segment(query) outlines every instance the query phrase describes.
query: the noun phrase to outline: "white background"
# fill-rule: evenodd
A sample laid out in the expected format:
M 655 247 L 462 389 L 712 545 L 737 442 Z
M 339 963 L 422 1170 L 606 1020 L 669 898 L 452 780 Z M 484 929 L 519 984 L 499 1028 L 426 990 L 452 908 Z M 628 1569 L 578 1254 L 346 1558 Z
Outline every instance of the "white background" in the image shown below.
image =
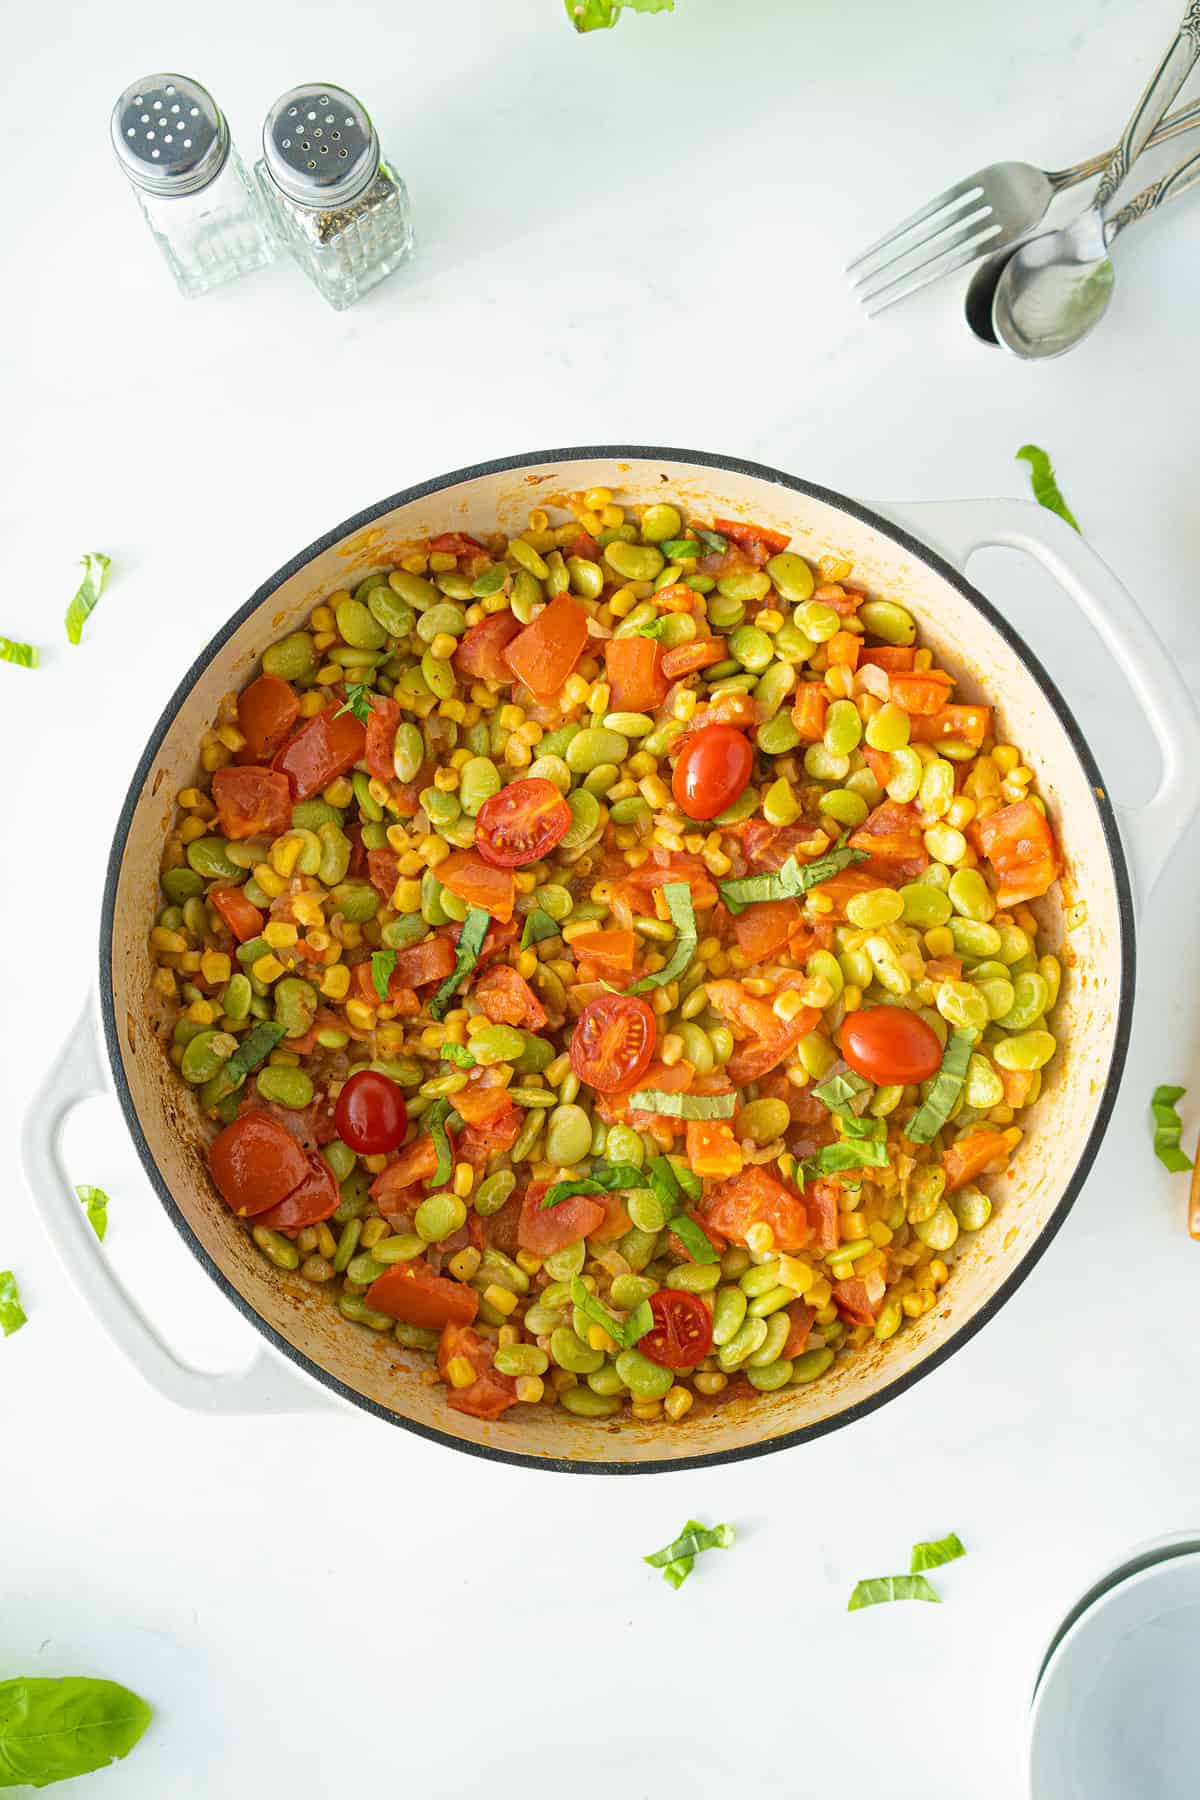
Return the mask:
M 166 695 L 206 640 L 276 566 L 343 517 L 410 482 L 489 456 L 559 444 L 647 441 L 755 457 L 869 500 L 1021 494 L 1020 443 L 1045 443 L 1088 536 L 1134 591 L 1195 684 L 1200 442 L 1193 343 L 1200 293 L 1195 199 L 1122 240 L 1112 313 L 1088 346 L 1061 363 L 1030 369 L 966 337 L 954 282 L 867 325 L 838 272 L 852 251 L 949 180 L 999 155 L 1066 163 L 1109 142 L 1173 30 L 1178 0 L 1059 0 L 1029 8 L 954 0 L 678 0 L 680 11 L 577 40 L 557 0 L 213 1 L 189 9 L 117 0 L 9 9 L 0 89 L 5 165 L 3 631 L 46 645 L 39 672 L 2 668 L 4 1033 L 0 1041 L 0 1265 L 18 1271 L 31 1323 L 0 1346 L 0 1674 L 79 1671 L 126 1680 L 157 1704 L 157 1723 L 130 1761 L 93 1780 L 112 1800 L 388 1792 L 524 1794 L 555 1785 L 575 1796 L 881 1793 L 905 1800 L 1009 1800 L 1021 1792 L 1027 1698 L 1045 1637 L 1079 1589 L 1143 1538 L 1196 1526 L 1199 1249 L 1183 1229 L 1184 1189 L 1152 1160 L 1145 1103 L 1155 1081 L 1197 1079 L 1195 838 L 1181 851 L 1143 921 L 1135 1032 L 1126 1083 L 1102 1154 L 1069 1223 L 1021 1292 L 968 1348 L 879 1414 L 807 1448 L 710 1472 L 620 1480 L 529 1473 L 455 1456 L 351 1411 L 233 1421 L 188 1416 L 158 1399 L 100 1334 L 42 1236 L 17 1164 L 18 1121 L 94 981 L 102 873 L 124 787 Z M 214 88 L 246 153 L 275 94 L 312 76 L 359 92 L 412 191 L 420 259 L 348 315 L 334 316 L 289 264 L 190 304 L 177 298 L 107 147 L 107 109 L 125 82 L 159 67 L 192 72 Z M 257 1344 L 164 1221 L 110 1100 L 77 1114 L 69 1133 L 71 1176 L 111 1191 L 109 1253 L 182 1350 L 216 1369 L 248 1362 Z M 1137 786 L 1144 731 L 1121 682 L 1057 592 L 996 553 L 975 570 L 1060 678 L 1118 795 Z M 910 1541 L 953 1529 L 971 1549 L 942 1579 L 945 1605 L 845 1613 L 854 1579 L 904 1567 Z M 674 1594 L 639 1562 L 692 1514 L 735 1522 L 740 1541 Z M 81 649 L 66 647 L 60 621 L 81 550 L 108 550 L 115 572 Z

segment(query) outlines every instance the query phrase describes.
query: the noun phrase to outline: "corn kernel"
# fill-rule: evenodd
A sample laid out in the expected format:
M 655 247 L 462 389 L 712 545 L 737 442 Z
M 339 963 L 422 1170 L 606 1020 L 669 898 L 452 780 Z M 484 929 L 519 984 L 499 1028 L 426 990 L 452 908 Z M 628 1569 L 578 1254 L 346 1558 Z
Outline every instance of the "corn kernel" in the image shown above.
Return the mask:
M 764 1221 L 757 1221 L 746 1230 L 746 1245 L 752 1252 L 764 1254 L 772 1250 L 775 1244 L 775 1235 L 771 1226 Z
M 297 943 L 299 934 L 295 925 L 282 920 L 271 920 L 265 925 L 262 935 L 266 942 L 274 949 L 292 947 Z
M 924 934 L 925 947 L 931 957 L 944 957 L 954 954 L 954 938 L 948 927 L 933 927 Z
M 231 724 L 223 724 L 217 728 L 217 738 L 229 751 L 236 753 L 246 747 L 246 739 L 243 733 Z
M 759 628 L 771 634 L 780 630 L 784 622 L 784 615 L 776 609 L 771 607 L 760 610 L 754 619 L 754 624 Z
M 399 559 L 399 567 L 409 573 L 424 574 L 429 566 L 429 556 L 423 552 L 410 552 Z
M 285 973 L 284 966 L 274 955 L 264 954 L 253 963 L 251 971 L 255 978 L 266 983 L 272 983 Z
M 255 881 L 270 898 L 278 898 L 286 891 L 287 880 L 266 862 L 256 865 L 253 872 Z
M 192 951 L 181 954 L 178 958 L 177 967 L 181 973 L 192 975 L 200 972 L 202 959 L 200 951 Z
M 231 960 L 227 954 L 211 950 L 203 953 L 200 959 L 200 971 L 205 980 L 215 985 L 221 984 L 229 980 L 231 972 Z
M 518 1304 L 518 1297 L 507 1289 L 493 1283 L 484 1288 L 482 1299 L 507 1317 L 515 1310 Z
M 591 685 L 578 674 L 572 674 L 564 685 L 562 693 L 563 702 L 568 707 L 581 705 L 586 702 Z M 515 729 L 516 725 L 524 722 L 524 715 L 519 708 L 505 709 L 521 714 L 510 728 Z M 501 723 L 505 723 L 502 716 Z
M 542 1259 L 531 1252 L 520 1250 L 515 1259 L 518 1265 L 526 1274 L 533 1275 L 537 1274 L 542 1268 Z
M 457 649 L 458 641 L 453 634 L 446 632 L 440 632 L 435 634 L 429 646 L 431 653 L 436 660 L 443 661 L 449 661 Z
M 402 876 L 397 882 L 392 894 L 391 905 L 398 913 L 409 915 L 419 912 L 421 905 L 421 884 L 419 880 Z
M 694 1404 L 694 1397 L 691 1390 L 676 1383 L 668 1392 L 663 1401 L 663 1410 L 672 1421 L 680 1421 Z
M 723 1372 L 700 1370 L 693 1378 L 694 1386 L 700 1393 L 711 1396 L 722 1391 L 728 1385 L 728 1378 Z
M 300 713 L 302 717 L 310 718 L 324 710 L 326 702 L 324 697 L 318 690 L 314 689 L 302 695 L 300 702 Z
M 804 1294 L 811 1288 L 816 1280 L 816 1273 L 811 1265 L 800 1258 L 786 1254 L 779 1257 L 778 1281 L 780 1285 L 790 1288 L 797 1293 Z
M 211 802 L 201 789 L 189 787 L 180 791 L 177 797 L 177 804 L 186 810 L 191 810 L 211 813 Z
M 200 754 L 201 767 L 207 773 L 213 773 L 228 764 L 231 759 L 231 752 L 221 743 L 214 741 L 203 744 Z
M 587 1338 L 589 1348 L 607 1353 L 617 1350 L 617 1346 L 607 1331 L 601 1325 L 594 1324 L 589 1327 Z
M 343 1000 L 349 992 L 351 977 L 350 968 L 343 964 L 339 964 L 326 969 L 320 985 L 320 991 L 325 997 L 335 1000 Z
M 477 1378 L 475 1370 L 470 1360 L 461 1354 L 449 1358 L 446 1367 L 446 1371 L 450 1384 L 457 1389 L 464 1389 L 471 1386 Z
M 184 934 L 163 926 L 155 926 L 150 933 L 151 946 L 154 950 L 169 954 L 179 954 L 187 950 L 187 939 Z
M 179 825 L 178 834 L 181 843 L 185 845 L 207 835 L 208 827 L 206 823 L 201 817 L 194 816 L 186 819 Z
M 175 998 L 177 994 L 177 980 L 172 970 L 167 967 L 160 967 L 155 970 L 152 980 L 152 986 L 155 992 L 166 998 L 171 999 Z
M 517 1377 L 515 1384 L 517 1401 L 527 1404 L 538 1404 L 543 1400 L 545 1392 L 545 1384 L 542 1377 L 531 1375 Z
M 589 510 L 595 512 L 601 511 L 604 507 L 612 504 L 614 496 L 610 489 L 602 486 L 596 486 L 585 491 L 582 497 L 584 507 Z
M 341 808 L 347 807 L 354 797 L 354 790 L 351 782 L 346 776 L 338 776 L 323 790 L 322 797 L 328 804 Z
M 640 1422 L 653 1422 L 662 1418 L 662 1402 L 658 1400 L 634 1400 L 631 1407 L 632 1416 Z
M 535 973 L 537 968 L 537 955 L 533 949 L 528 949 L 519 953 L 516 964 L 516 971 L 524 980 L 529 981 Z
M 364 1030 L 371 1030 L 375 1022 L 374 1010 L 357 997 L 347 1000 L 345 1008 L 347 1019 L 355 1029 Z
M 588 706 L 590 711 L 603 714 L 609 710 L 611 698 L 611 685 L 605 681 L 596 681 L 590 687 L 588 697 Z
M 470 1195 L 474 1184 L 474 1170 L 471 1164 L 467 1162 L 459 1162 L 454 1166 L 453 1179 L 453 1190 L 456 1195 L 465 1199 Z

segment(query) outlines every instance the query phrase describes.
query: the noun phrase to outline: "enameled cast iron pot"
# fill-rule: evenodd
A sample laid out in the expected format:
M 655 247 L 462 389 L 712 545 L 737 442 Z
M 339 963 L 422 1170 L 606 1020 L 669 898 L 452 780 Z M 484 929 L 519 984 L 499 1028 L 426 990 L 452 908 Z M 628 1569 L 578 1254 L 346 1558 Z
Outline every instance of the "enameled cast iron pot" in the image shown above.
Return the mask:
M 1091 754 L 1060 693 L 1023 642 L 959 571 L 973 550 L 996 543 L 1025 550 L 1056 578 L 1122 665 L 1159 741 L 1164 773 L 1154 802 L 1121 822 L 1144 896 L 1191 812 L 1200 739 L 1194 710 L 1166 654 L 1126 592 L 1076 533 L 1031 503 L 1010 502 L 891 507 L 884 514 L 769 468 L 689 451 L 584 447 L 505 459 L 439 477 L 380 502 L 321 538 L 259 588 L 201 654 L 166 707 L 135 773 L 116 828 L 104 899 L 98 985 L 104 1044 L 89 1020 L 32 1108 L 25 1139 L 26 1167 L 50 1232 L 89 1302 L 145 1375 L 171 1398 L 203 1411 L 264 1411 L 333 1404 L 325 1391 L 444 1444 L 538 1467 L 624 1473 L 678 1468 L 781 1449 L 855 1420 L 927 1373 L 978 1330 L 1021 1282 L 1063 1222 L 1091 1167 L 1112 1109 L 1129 1035 L 1134 973 L 1133 899 L 1114 808 Z M 962 675 L 962 692 L 995 702 L 1002 736 L 1022 747 L 1049 807 L 1067 858 L 1062 887 L 1040 904 L 1051 942 L 1068 966 L 1054 1028 L 1064 1049 L 1052 1065 L 989 1228 L 965 1242 L 944 1305 L 812 1384 L 733 1403 L 671 1430 L 624 1420 L 590 1422 L 553 1410 L 520 1408 L 491 1424 L 453 1413 L 421 1376 L 422 1359 L 343 1320 L 321 1291 L 268 1265 L 214 1192 L 202 1164 L 200 1118 L 150 1029 L 148 934 L 158 902 L 157 869 L 175 794 L 197 776 L 196 748 L 223 695 L 245 683 L 266 645 L 298 626 L 319 599 L 388 565 L 405 542 L 447 529 L 520 531 L 532 506 L 593 485 L 610 485 L 627 502 L 679 498 L 696 516 L 735 515 L 788 532 L 797 551 L 849 558 L 857 578 L 912 609 L 937 660 Z M 74 1199 L 56 1150 L 64 1113 L 110 1078 L 154 1188 L 178 1231 L 218 1285 L 271 1345 L 245 1373 L 220 1378 L 184 1368 L 117 1282 Z

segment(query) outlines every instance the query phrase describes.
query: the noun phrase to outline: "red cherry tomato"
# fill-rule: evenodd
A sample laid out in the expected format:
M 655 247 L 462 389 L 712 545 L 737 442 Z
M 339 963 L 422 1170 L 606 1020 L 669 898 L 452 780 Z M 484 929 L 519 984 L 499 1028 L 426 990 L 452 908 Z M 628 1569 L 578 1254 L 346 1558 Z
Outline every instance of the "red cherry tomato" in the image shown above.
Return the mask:
M 650 1307 L 656 1323 L 638 1342 L 637 1348 L 653 1362 L 670 1369 L 692 1368 L 707 1355 L 712 1343 L 712 1320 L 702 1300 L 696 1295 L 680 1291 L 661 1289 L 650 1297 Z
M 209 1168 L 218 1190 L 234 1212 L 243 1217 L 255 1216 L 270 1209 L 292 1193 L 311 1173 L 307 1154 L 288 1130 L 270 1115 L 260 1111 L 247 1111 L 222 1130 L 208 1147 Z
M 344 1085 L 336 1103 L 334 1118 L 339 1138 L 352 1150 L 365 1155 L 381 1154 L 397 1148 L 407 1131 L 408 1117 L 405 1102 L 395 1082 L 380 1072 L 367 1069 L 354 1074 Z
M 476 847 L 485 862 L 498 867 L 519 867 L 540 860 L 564 837 L 573 821 L 569 805 L 554 783 L 545 778 L 533 777 L 513 781 L 485 801 L 476 818 Z
M 645 1001 L 632 995 L 606 994 L 585 1004 L 572 1035 L 569 1053 L 571 1066 L 580 1081 L 605 1094 L 630 1088 L 644 1072 L 653 1057 L 656 1033 L 655 1015 Z
M 896 1085 L 920 1082 L 933 1076 L 941 1065 L 942 1051 L 938 1038 L 929 1024 L 914 1013 L 900 1007 L 878 1006 L 849 1013 L 842 1026 L 841 1041 L 842 1054 L 853 1069 L 865 1078 L 880 1085 Z
M 308 1152 L 309 1172 L 297 1187 L 273 1207 L 256 1216 L 256 1224 L 284 1232 L 295 1232 L 306 1226 L 320 1223 L 330 1218 L 340 1203 L 341 1193 L 333 1172 L 321 1156 Z
M 747 786 L 753 766 L 753 748 L 743 733 L 731 726 L 717 724 L 699 730 L 687 739 L 675 765 L 672 783 L 674 798 L 689 817 L 699 820 L 711 819 L 731 806 Z

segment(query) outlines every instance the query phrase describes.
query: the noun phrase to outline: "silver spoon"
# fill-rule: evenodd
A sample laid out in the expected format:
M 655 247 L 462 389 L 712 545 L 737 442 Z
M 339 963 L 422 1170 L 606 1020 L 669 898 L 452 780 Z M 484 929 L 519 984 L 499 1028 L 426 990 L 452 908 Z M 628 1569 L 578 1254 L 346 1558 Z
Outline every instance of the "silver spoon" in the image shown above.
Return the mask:
M 1016 355 L 1031 360 L 1049 359 L 1066 353 L 1085 338 L 1106 312 L 1114 288 L 1114 270 L 1107 251 L 1121 231 L 1151 211 L 1180 196 L 1200 180 L 1199 153 L 1135 197 L 1106 221 L 1092 209 L 1067 228 L 1034 237 L 1008 259 L 999 271 L 992 302 L 992 323 L 996 341 Z
M 993 323 L 1001 345 L 1022 357 L 1035 358 L 1064 354 L 1091 329 L 1106 309 L 1112 288 L 1112 269 L 1106 258 L 1105 212 L 1200 56 L 1200 0 L 1190 0 L 1174 40 L 1139 101 L 1102 174 L 1090 208 L 1072 225 L 1059 231 L 1041 234 L 1016 251 L 999 276 L 993 307 Z

